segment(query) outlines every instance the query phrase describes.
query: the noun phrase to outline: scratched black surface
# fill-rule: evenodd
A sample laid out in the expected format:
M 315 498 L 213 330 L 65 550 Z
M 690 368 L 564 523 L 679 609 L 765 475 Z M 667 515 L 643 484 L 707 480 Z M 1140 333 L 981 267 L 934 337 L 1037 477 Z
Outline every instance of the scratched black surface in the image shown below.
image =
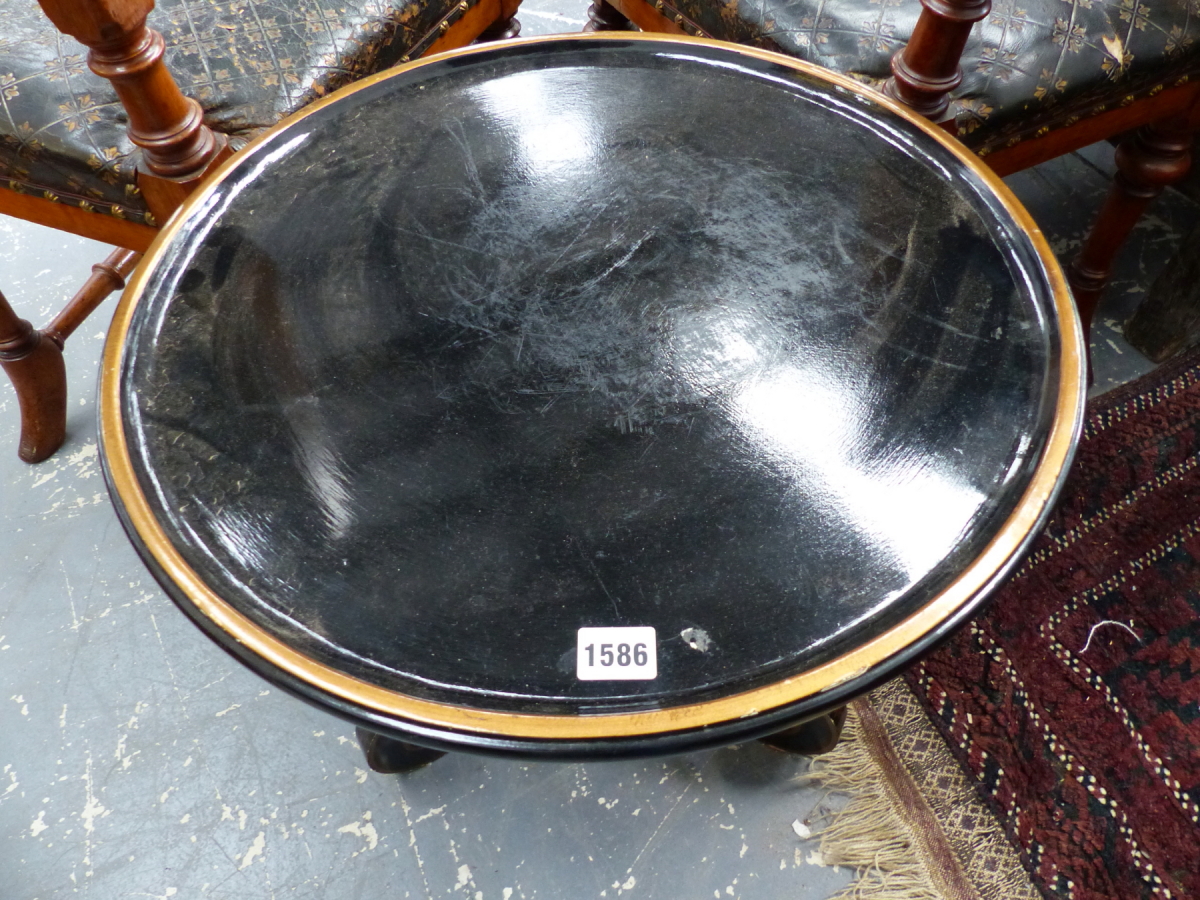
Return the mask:
M 724 51 L 617 41 L 506 48 L 401 74 L 324 109 L 258 147 L 186 223 L 150 281 L 136 313 L 123 370 L 123 409 L 136 467 L 159 519 L 192 566 L 237 609 L 317 659 L 386 687 L 438 701 L 488 708 L 557 712 L 666 706 L 716 697 L 781 678 L 844 652 L 927 601 L 977 554 L 1019 498 L 1042 447 L 1058 389 L 1045 279 L 1028 244 L 969 172 L 895 116 L 783 69 Z M 654 625 L 659 635 L 659 678 L 646 682 L 579 682 L 574 675 L 575 630 L 583 625 Z M 689 627 L 708 635 L 705 651 L 680 637 Z

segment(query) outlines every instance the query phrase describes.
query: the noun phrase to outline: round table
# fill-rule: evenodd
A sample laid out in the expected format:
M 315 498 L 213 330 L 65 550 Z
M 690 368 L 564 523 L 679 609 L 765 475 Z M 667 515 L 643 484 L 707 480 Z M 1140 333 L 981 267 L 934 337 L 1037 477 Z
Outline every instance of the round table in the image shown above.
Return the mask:
M 670 753 L 764 736 L 834 708 L 900 670 L 973 614 L 1037 532 L 1067 471 L 1081 419 L 1084 363 L 1078 323 L 1060 272 L 1037 228 L 995 175 L 939 129 L 852 81 L 778 55 L 695 39 L 591 35 L 490 44 L 417 62 L 358 83 L 280 123 L 231 160 L 165 227 L 120 303 L 106 350 L 101 389 L 103 461 L 118 511 L 135 545 L 168 594 L 218 643 L 269 680 L 373 731 L 432 747 L 569 758 Z

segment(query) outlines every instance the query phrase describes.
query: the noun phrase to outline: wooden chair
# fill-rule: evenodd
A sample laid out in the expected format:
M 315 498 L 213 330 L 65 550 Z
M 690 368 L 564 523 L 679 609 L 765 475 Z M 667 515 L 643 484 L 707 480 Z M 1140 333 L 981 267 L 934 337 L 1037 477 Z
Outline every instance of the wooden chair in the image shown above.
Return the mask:
M 787 53 L 869 82 L 950 130 L 1004 176 L 1116 135 L 1124 135 L 1116 151 L 1117 172 L 1109 194 L 1081 250 L 1068 268 L 1068 278 L 1086 329 L 1110 275 L 1112 259 L 1151 200 L 1189 171 L 1192 137 L 1200 125 L 1200 4 L 1193 0 L 996 0 L 884 0 L 764 0 L 752 4 L 729 0 L 593 0 L 589 31 L 630 28 L 713 37 Z
M 155 0 L 39 0 L 41 13 L 30 0 L 0 0 L 0 212 L 119 246 L 45 329 L 36 330 L 0 296 L 0 362 L 15 386 L 21 413 L 20 457 L 30 463 L 45 459 L 61 445 L 65 435 L 66 387 L 62 343 L 110 292 L 120 287 L 162 225 L 201 179 L 253 134 L 301 106 L 361 76 L 399 62 L 484 39 L 515 36 L 517 0 L 362 0 L 335 5 L 324 0 L 294 0 L 282 5 L 253 0 L 162 0 L 155 20 L 167 38 L 145 24 Z

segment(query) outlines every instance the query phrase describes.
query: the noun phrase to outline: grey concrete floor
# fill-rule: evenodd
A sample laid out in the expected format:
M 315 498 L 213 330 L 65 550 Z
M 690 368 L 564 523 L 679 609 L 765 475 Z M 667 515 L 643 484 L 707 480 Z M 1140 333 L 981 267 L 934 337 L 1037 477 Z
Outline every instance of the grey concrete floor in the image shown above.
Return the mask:
M 29 467 L 16 459 L 17 409 L 8 383 L 0 388 L 0 899 L 29 900 L 82 895 L 98 898 L 468 898 L 472 900 L 597 897 L 692 898 L 824 898 L 848 882 L 849 873 L 822 865 L 814 845 L 798 839 L 791 822 L 820 820 L 829 800 L 794 780 L 807 763 L 752 745 L 656 761 L 581 764 L 519 763 L 455 754 L 409 777 L 386 777 L 366 772 L 351 727 L 268 686 L 218 650 L 170 604 L 134 555 L 112 511 L 98 468 L 94 396 L 98 354 L 115 301 L 109 301 L 69 343 L 70 414 L 68 443 L 49 462 Z M 1200 213 L 1196 204 L 1172 193 L 1138 229 L 1109 292 L 1094 341 L 1101 390 L 1151 368 L 1120 337 L 1120 322 Z M 108 248 L 0 216 L 0 285 L 21 313 L 40 325 L 59 307 Z M 1108 152 L 1100 146 L 1009 179 L 1061 254 L 1076 247 L 1105 187 Z M 583 23 L 585 0 L 533 0 L 523 14 L 526 34 L 579 30 Z

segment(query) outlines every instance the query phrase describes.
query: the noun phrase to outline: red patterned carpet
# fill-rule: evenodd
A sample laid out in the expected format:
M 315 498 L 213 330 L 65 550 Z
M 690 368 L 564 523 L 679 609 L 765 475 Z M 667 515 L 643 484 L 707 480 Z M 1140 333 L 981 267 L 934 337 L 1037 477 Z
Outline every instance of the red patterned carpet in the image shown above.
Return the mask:
M 1047 897 L 1077 900 L 1200 897 L 1200 352 L 1099 399 L 1089 410 L 1078 458 L 1057 510 L 1027 559 L 982 616 L 909 674 L 907 679 L 987 803 L 993 808 L 1038 887 Z

